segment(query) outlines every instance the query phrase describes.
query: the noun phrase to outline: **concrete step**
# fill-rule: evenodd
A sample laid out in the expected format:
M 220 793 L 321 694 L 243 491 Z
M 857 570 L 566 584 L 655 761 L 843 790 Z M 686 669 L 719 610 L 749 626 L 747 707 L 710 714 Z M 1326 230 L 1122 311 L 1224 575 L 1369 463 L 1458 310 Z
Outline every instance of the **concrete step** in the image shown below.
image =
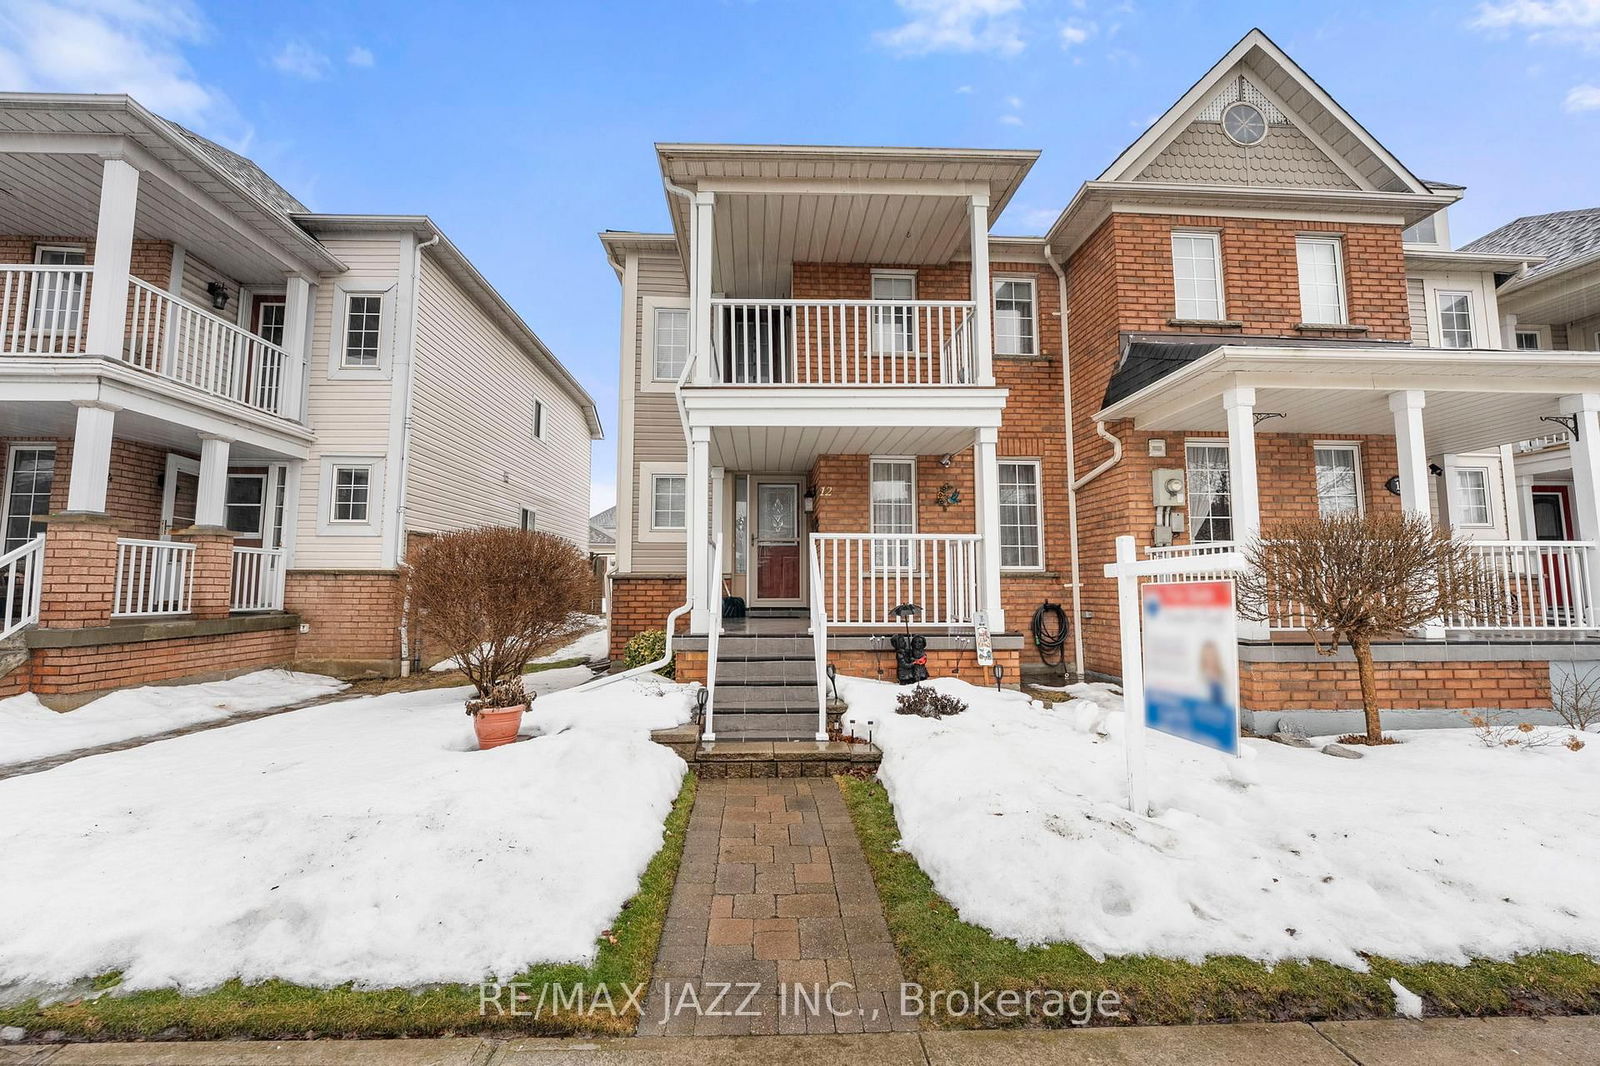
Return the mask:
M 718 651 L 719 662 L 734 660 L 778 660 L 801 659 L 810 662 L 814 660 L 814 641 L 809 635 L 773 635 L 751 634 L 747 635 L 724 635 L 719 638 Z
M 817 719 L 815 714 L 787 713 L 737 713 L 715 714 L 714 723 L 717 736 L 724 739 L 781 738 L 812 739 L 817 731 Z
M 738 685 L 724 685 L 719 681 L 716 687 L 715 709 L 732 712 L 743 710 L 769 709 L 798 711 L 815 710 L 817 701 L 816 686 L 791 684 L 758 686 Z
M 736 685 L 776 685 L 794 683 L 815 685 L 816 678 L 815 665 L 811 659 L 794 659 L 753 661 L 747 660 L 725 660 L 719 656 L 716 679 L 719 689 L 725 684 Z
M 874 745 L 815 741 L 809 733 L 800 737 L 755 739 L 745 736 L 724 740 L 719 726 L 719 739 L 711 743 L 702 742 L 694 756 L 694 770 L 705 779 L 768 777 L 822 777 L 857 769 L 874 770 L 881 758 L 881 753 Z

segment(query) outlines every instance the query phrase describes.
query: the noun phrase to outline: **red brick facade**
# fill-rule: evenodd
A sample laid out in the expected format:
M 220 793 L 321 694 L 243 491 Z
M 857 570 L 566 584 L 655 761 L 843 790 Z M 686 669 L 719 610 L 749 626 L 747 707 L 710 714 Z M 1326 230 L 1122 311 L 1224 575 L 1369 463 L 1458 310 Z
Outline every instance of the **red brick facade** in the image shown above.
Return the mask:
M 1549 664 L 1544 660 L 1525 661 L 1409 662 L 1376 664 L 1378 696 L 1382 709 L 1480 708 L 1533 709 L 1549 707 Z M 1242 663 L 1240 676 L 1242 704 L 1255 711 L 1313 710 L 1359 710 L 1362 706 L 1358 677 L 1352 663 L 1325 661 L 1304 663 Z
M 287 665 L 294 656 L 295 630 L 289 628 L 271 630 L 63 648 L 35 648 L 28 669 L 31 691 L 55 705 L 62 703 L 61 697 L 69 697 L 72 705 L 115 688 L 183 679 L 232 676 L 252 670 Z M 10 678 L 0 680 L 2 687 Z
M 399 672 L 401 659 L 400 625 L 403 599 L 402 579 L 396 570 L 318 570 L 290 569 L 286 575 L 285 610 L 296 614 L 309 629 L 297 639 L 294 657 L 296 668 L 341 676 L 372 675 L 391 676 Z
M 617 575 L 613 578 L 609 627 L 609 658 L 620 664 L 627 641 L 639 633 L 663 628 L 667 614 L 685 602 L 686 580 L 681 575 Z M 687 632 L 687 614 L 680 617 L 677 632 Z

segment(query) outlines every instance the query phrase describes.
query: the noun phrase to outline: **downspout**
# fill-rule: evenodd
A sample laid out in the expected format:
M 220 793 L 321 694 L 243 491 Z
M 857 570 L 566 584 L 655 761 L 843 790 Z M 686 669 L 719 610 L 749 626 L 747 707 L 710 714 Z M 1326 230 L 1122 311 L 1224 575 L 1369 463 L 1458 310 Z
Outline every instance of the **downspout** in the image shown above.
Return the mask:
M 412 428 L 412 395 L 415 363 L 414 354 L 422 251 L 441 242 L 441 234 L 436 232 L 431 238 L 414 246 L 410 288 L 411 318 L 401 380 L 403 414 L 398 453 L 395 459 L 398 466 L 397 489 L 393 517 L 395 524 L 396 563 L 404 564 L 401 554 L 405 546 L 405 515 L 409 458 Z M 409 628 L 409 600 L 403 597 L 400 623 L 401 677 L 410 676 L 412 655 Z M 400 359 L 403 353 L 397 353 L 396 358 Z

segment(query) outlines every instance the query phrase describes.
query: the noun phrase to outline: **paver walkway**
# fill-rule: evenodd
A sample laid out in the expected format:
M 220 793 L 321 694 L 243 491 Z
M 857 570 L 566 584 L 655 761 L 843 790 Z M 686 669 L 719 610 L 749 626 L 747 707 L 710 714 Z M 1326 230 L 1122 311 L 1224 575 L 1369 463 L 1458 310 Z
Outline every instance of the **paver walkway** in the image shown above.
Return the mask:
M 916 1019 L 897 1015 L 901 972 L 873 879 L 837 785 L 832 778 L 706 780 L 700 783 L 688 828 L 684 855 L 662 935 L 651 991 L 638 1031 L 641 1036 L 889 1032 L 917 1029 Z

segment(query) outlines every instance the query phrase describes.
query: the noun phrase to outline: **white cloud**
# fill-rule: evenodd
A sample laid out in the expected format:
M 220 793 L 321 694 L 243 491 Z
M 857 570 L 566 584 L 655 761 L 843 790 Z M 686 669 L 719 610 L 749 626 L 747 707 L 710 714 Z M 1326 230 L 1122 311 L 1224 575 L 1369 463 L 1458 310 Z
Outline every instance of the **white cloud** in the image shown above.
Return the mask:
M 0 5 L 0 79 L 7 90 L 74 92 L 126 93 L 156 112 L 189 124 L 204 126 L 232 112 L 221 94 L 201 83 L 183 55 L 183 46 L 205 40 L 207 27 L 190 0 L 8 0 Z
M 331 63 L 327 55 L 300 41 L 289 41 L 271 60 L 272 65 L 283 73 L 306 80 L 319 80 L 326 76 L 329 70 Z
M 969 85 L 961 85 L 954 90 L 958 94 L 970 94 L 974 92 L 973 86 Z
M 1013 126 L 1022 126 L 1025 122 L 1020 116 L 1013 114 L 1006 114 L 1001 116 L 999 120 L 1001 124 Z
M 352 66 L 367 68 L 374 66 L 375 58 L 371 50 L 363 46 L 357 45 L 351 47 L 346 57 L 346 62 Z
M 1570 113 L 1579 113 L 1600 110 L 1600 86 L 1588 84 L 1573 87 L 1566 96 L 1564 103 L 1564 109 Z
M 1072 20 L 1060 27 L 1060 35 L 1061 45 L 1064 50 L 1069 50 L 1076 46 L 1086 43 L 1095 32 L 1096 27 L 1093 22 L 1084 22 L 1077 20 Z
M 893 29 L 878 32 L 875 37 L 880 44 L 903 54 L 925 54 L 933 52 L 985 52 L 1003 55 L 1013 55 L 1023 50 L 1025 43 L 1016 15 L 1023 8 L 1022 0 L 896 0 L 898 6 L 908 17 L 908 21 Z
M 1600 0 L 1498 0 L 1480 4 L 1471 25 L 1480 29 L 1523 32 L 1530 41 L 1553 41 L 1557 43 L 1575 43 L 1592 48 L 1600 48 Z

